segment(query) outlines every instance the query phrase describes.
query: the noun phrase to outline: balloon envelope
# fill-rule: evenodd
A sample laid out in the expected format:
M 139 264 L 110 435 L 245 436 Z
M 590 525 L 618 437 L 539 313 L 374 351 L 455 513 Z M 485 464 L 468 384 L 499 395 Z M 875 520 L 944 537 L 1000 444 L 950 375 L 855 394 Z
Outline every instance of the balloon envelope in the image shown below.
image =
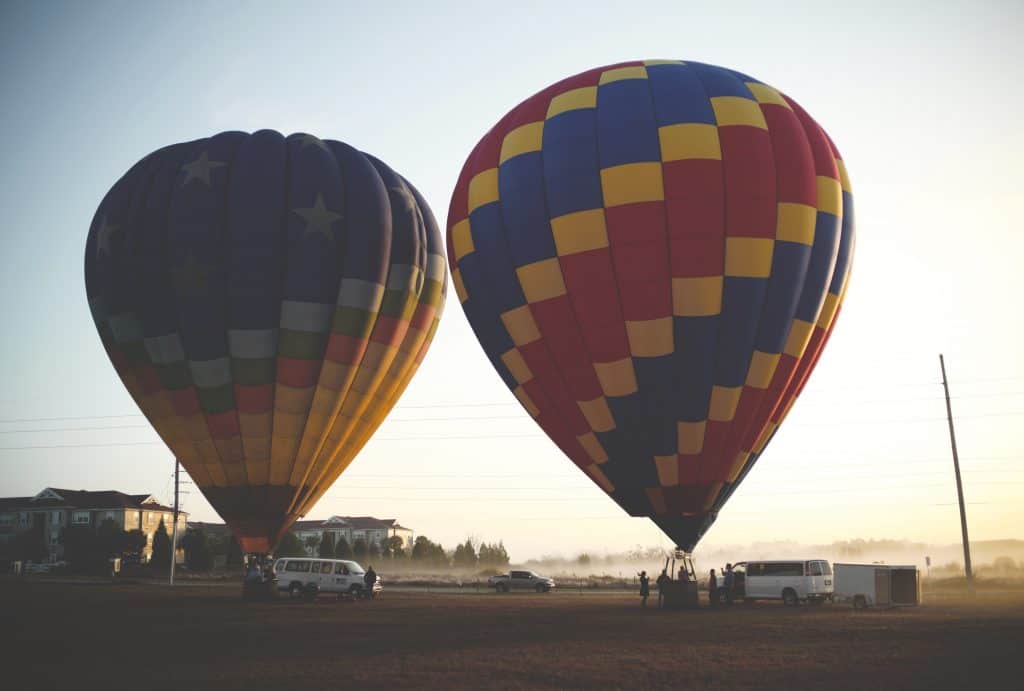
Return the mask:
M 431 343 L 443 303 L 446 280 L 441 238 L 430 209 L 414 187 L 381 162 L 345 144 L 300 133 L 286 137 L 272 130 L 252 133 L 231 132 L 163 148 L 142 159 L 115 184 L 98 208 L 86 244 L 85 273 L 89 302 L 101 339 L 121 379 L 153 426 L 248 552 L 268 552 L 296 518 L 306 513 L 357 454 L 401 394 Z
M 451 201 L 447 227 L 447 251 L 457 293 L 479 341 L 505 383 L 560 449 L 631 515 L 651 517 L 681 548 L 692 549 L 733 489 L 750 469 L 812 371 L 837 316 L 849 276 L 854 234 L 851 191 L 841 157 L 823 130 L 791 98 L 747 75 L 712 65 L 661 60 L 602 66 L 559 82 L 519 104 L 485 135 L 467 159 Z

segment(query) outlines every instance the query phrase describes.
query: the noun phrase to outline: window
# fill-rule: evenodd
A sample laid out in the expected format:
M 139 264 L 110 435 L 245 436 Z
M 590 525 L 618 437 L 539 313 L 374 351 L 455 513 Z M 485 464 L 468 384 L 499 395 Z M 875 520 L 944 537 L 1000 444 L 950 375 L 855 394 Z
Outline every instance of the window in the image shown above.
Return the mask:
M 284 570 L 287 565 L 287 562 L 278 560 L 274 566 L 274 572 L 280 572 Z
M 321 572 L 325 574 L 330 574 L 332 571 L 332 564 L 329 562 L 321 562 Z
M 82 511 L 80 512 L 75 512 L 72 516 L 72 523 L 76 525 L 89 524 L 90 522 L 90 515 L 88 511 Z
M 309 572 L 311 566 L 310 562 L 304 561 L 296 562 L 296 571 L 303 572 Z
M 52 512 L 52 522 L 55 523 L 59 523 L 61 519 L 61 512 L 57 511 Z
M 833 575 L 831 567 L 828 561 L 820 561 L 821 569 L 823 575 L 829 576 Z
M 345 564 L 341 563 L 335 564 L 334 573 L 337 575 L 349 575 L 349 569 Z
M 294 572 L 298 571 L 298 562 L 292 561 L 287 562 L 285 567 L 285 571 L 290 572 Z
M 522 571 L 511 571 L 511 578 L 516 579 L 529 579 L 529 573 Z
M 787 576 L 804 576 L 804 564 L 801 562 L 780 562 L 774 563 L 763 564 L 764 571 L 762 575 L 778 577 Z
M 320 573 L 321 563 L 319 562 L 314 562 L 311 569 L 312 573 Z
M 807 563 L 807 576 L 819 576 L 823 575 L 821 566 L 822 562 L 818 561 L 811 561 Z
M 0 526 L 9 526 L 13 524 L 13 516 L 10 514 L 4 514 L 0 516 Z

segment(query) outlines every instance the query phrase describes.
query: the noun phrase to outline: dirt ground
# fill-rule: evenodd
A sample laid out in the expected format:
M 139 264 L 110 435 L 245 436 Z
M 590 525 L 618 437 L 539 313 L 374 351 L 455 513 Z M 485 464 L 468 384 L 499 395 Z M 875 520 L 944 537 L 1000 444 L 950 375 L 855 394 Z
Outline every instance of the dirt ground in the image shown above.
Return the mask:
M 639 608 L 637 597 L 623 593 L 513 594 L 393 591 L 374 602 L 339 603 L 334 601 L 245 604 L 235 587 L 47 583 L 0 581 L 0 678 L 7 689 L 319 689 L 427 687 L 436 688 L 766 688 L 795 689 L 1020 688 L 1020 656 L 1024 650 L 1024 593 L 985 593 L 973 601 L 954 596 L 936 597 L 919 608 L 862 612 L 839 606 L 786 608 L 768 603 L 717 610 L 673 612 Z

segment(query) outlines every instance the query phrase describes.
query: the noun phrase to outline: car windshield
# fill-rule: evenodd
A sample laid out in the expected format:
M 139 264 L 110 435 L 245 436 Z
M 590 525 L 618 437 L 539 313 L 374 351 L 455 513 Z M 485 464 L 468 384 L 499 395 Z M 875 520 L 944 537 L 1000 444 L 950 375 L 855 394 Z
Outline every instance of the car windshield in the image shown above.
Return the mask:
M 364 569 L 357 564 L 353 563 L 347 563 L 348 567 L 351 574 L 357 575 L 361 575 L 365 574 Z

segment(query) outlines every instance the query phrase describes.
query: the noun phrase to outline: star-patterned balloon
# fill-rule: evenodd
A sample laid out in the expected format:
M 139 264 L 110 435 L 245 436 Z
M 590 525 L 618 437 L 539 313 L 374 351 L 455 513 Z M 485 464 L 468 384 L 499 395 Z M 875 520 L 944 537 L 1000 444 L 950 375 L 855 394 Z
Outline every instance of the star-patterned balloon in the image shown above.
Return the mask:
M 414 186 L 384 163 L 345 144 L 307 134 L 284 135 L 266 130 L 253 133 L 227 132 L 199 141 L 170 145 L 142 159 L 111 188 L 95 214 L 85 249 L 86 287 L 96 326 L 116 371 L 152 425 L 249 552 L 266 553 L 294 521 L 308 511 L 351 462 L 404 391 L 428 349 L 440 317 L 446 289 L 446 266 L 440 232 L 428 206 Z

